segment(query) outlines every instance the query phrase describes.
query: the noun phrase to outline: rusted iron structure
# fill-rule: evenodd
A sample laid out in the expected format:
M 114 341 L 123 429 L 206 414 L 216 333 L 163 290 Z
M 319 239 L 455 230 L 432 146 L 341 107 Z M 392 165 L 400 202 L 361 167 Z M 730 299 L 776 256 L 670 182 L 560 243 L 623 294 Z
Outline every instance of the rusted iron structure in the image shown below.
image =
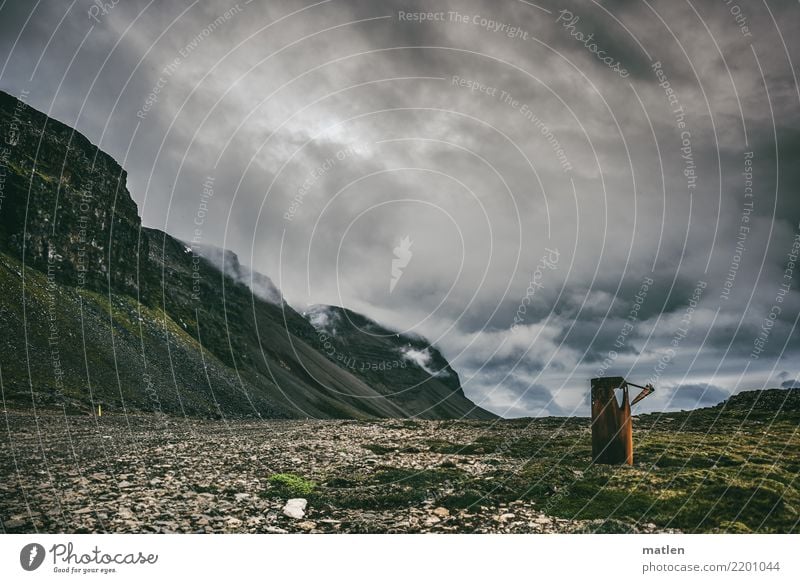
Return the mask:
M 633 449 L 631 407 L 653 392 L 653 385 L 641 386 L 628 382 L 622 377 L 602 377 L 591 379 L 592 441 L 592 455 L 595 463 L 606 464 L 633 464 Z M 629 385 L 643 390 L 630 402 L 628 390 Z M 622 390 L 622 404 L 617 401 L 616 390 Z

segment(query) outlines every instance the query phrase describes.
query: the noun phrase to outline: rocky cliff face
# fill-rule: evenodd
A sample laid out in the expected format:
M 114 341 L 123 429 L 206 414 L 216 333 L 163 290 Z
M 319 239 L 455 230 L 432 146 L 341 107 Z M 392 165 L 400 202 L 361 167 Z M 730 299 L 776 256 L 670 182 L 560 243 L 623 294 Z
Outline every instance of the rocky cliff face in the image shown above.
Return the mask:
M 74 410 L 141 410 L 184 415 L 220 417 L 361 418 L 418 416 L 423 418 L 492 417 L 463 396 L 455 374 L 439 353 L 431 363 L 448 374 L 425 373 L 426 366 L 410 368 L 413 387 L 407 390 L 408 370 L 354 371 L 349 363 L 329 357 L 314 327 L 287 304 L 269 278 L 242 266 L 234 253 L 212 248 L 195 249 L 163 232 L 142 227 L 137 208 L 125 185 L 126 173 L 111 157 L 97 149 L 82 135 L 5 94 L 0 94 L 0 122 L 2 177 L 0 196 L 0 355 L 6 402 L 19 406 L 65 406 Z M 377 353 L 393 350 L 393 346 L 364 345 L 365 340 L 352 337 L 350 343 Z
M 140 248 L 146 253 L 147 240 L 140 241 L 141 222 L 137 208 L 126 187 L 126 173 L 116 161 L 93 145 L 81 134 L 35 110 L 6 93 L 0 92 L 0 125 L 3 129 L 4 200 L 0 217 L 0 248 L 23 260 L 25 264 L 44 271 L 60 282 L 96 289 L 108 288 L 128 292 L 136 291 L 138 285 L 136 271 Z

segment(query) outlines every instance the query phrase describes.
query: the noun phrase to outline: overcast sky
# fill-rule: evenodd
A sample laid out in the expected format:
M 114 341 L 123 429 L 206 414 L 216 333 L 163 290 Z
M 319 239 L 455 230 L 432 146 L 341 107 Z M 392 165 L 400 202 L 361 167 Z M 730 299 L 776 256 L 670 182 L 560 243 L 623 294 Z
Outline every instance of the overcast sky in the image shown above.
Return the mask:
M 423 334 L 438 346 L 460 374 L 467 396 L 505 416 L 588 413 L 589 378 L 603 375 L 656 384 L 657 392 L 637 407 L 642 411 L 689 408 L 715 403 L 741 389 L 792 385 L 800 370 L 797 318 L 800 313 L 800 268 L 787 269 L 800 228 L 797 157 L 800 144 L 800 92 L 795 74 L 800 16 L 796 2 L 661 1 L 657 2 L 385 1 L 156 2 L 122 0 L 103 9 L 88 0 L 38 2 L 0 1 L 0 87 L 79 130 L 128 169 L 128 186 L 146 224 L 181 238 L 233 249 L 244 263 L 271 277 L 296 309 L 319 303 L 347 306 L 393 328 Z M 203 196 L 203 183 L 213 183 L 213 197 Z

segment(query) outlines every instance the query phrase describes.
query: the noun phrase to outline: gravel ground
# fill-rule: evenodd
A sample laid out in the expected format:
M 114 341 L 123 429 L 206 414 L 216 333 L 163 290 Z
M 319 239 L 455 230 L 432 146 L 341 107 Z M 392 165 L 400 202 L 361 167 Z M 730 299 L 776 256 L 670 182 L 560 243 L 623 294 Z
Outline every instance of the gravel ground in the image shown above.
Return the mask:
M 531 533 L 615 531 L 608 521 L 573 520 L 546 515 L 532 501 L 481 499 L 469 504 L 446 504 L 442 501 L 470 485 L 518 470 L 525 461 L 504 455 L 496 449 L 476 447 L 450 453 L 436 453 L 436 443 L 472 443 L 476 436 L 499 428 L 490 422 L 388 421 L 221 421 L 167 418 L 150 415 L 67 416 L 57 412 L 38 413 L 6 411 L 0 421 L 0 516 L 3 532 L 249 533 L 428 532 Z M 294 493 L 269 478 L 278 473 L 289 473 L 307 479 L 314 491 Z M 282 513 L 288 498 L 307 497 L 308 505 L 303 518 L 290 518 Z M 515 432 L 530 434 L 536 423 L 503 422 L 503 438 L 514 440 Z M 652 532 L 659 530 L 651 523 L 618 529 L 623 531 Z M 553 431 L 544 421 L 540 431 Z

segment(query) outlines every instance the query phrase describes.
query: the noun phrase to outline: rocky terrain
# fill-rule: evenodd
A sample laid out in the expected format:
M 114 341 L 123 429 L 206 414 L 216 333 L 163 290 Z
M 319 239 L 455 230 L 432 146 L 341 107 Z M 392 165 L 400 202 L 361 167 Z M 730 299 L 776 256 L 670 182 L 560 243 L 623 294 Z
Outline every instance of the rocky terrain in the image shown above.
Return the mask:
M 136 414 L 104 414 L 100 417 L 65 415 L 60 411 L 31 412 L 6 410 L 0 440 L 0 518 L 3 532 L 248 532 L 252 533 L 425 532 L 530 533 L 573 532 L 798 532 L 800 504 L 797 476 L 800 470 L 800 390 L 776 390 L 736 397 L 723 406 L 682 413 L 644 415 L 634 419 L 635 463 L 632 467 L 595 466 L 591 463 L 588 419 L 552 418 L 493 421 L 379 420 L 375 421 L 207 420 Z M 289 500 L 303 499 L 290 505 L 303 511 L 284 511 Z

